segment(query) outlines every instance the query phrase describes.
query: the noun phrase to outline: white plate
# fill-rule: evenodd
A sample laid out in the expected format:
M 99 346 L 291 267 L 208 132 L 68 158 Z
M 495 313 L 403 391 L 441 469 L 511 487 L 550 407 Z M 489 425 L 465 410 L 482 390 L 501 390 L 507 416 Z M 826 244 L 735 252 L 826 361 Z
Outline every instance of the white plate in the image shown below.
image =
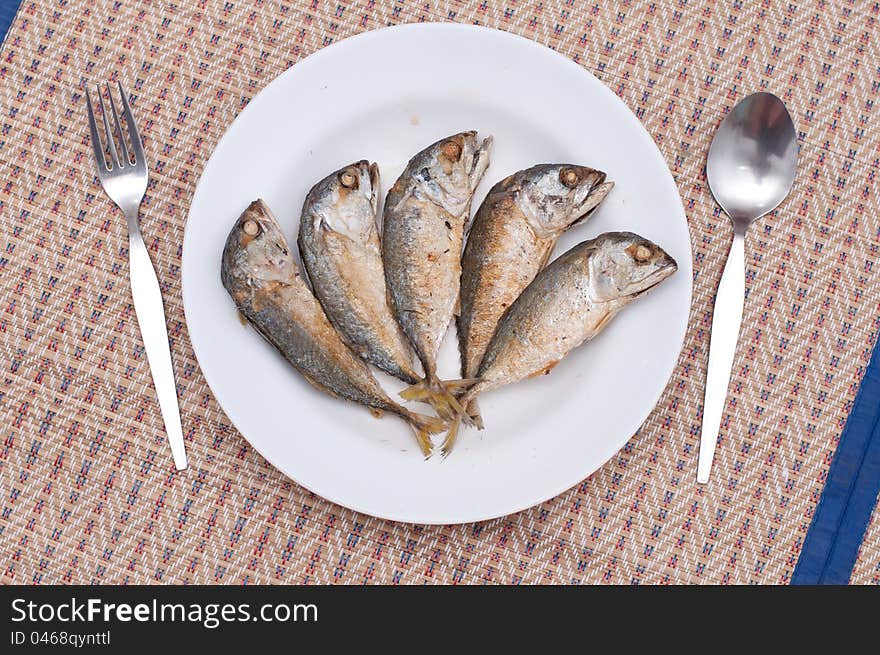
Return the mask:
M 372 31 L 329 46 L 287 70 L 256 96 L 228 129 L 205 168 L 194 197 L 186 227 L 183 255 L 183 296 L 191 341 L 208 383 L 233 424 L 264 457 L 292 479 L 329 500 L 377 517 L 416 523 L 461 523 L 503 516 L 547 500 L 586 478 L 622 447 L 653 409 L 676 363 L 686 330 L 691 294 L 691 248 L 685 216 L 673 179 L 650 137 L 626 106 L 594 76 L 554 51 L 501 31 L 447 24 L 420 24 Z M 256 197 L 264 198 L 281 221 L 293 249 L 302 202 L 311 185 L 334 169 L 364 157 L 378 162 L 385 189 L 391 185 L 414 153 L 443 136 L 466 129 L 496 136 L 491 166 L 475 198 L 475 209 L 491 185 L 512 172 L 539 162 L 578 162 L 605 170 L 617 186 L 594 217 L 562 238 L 556 253 L 607 230 L 631 230 L 658 242 L 679 262 L 680 271 L 663 285 L 622 312 L 597 339 L 572 354 L 549 374 L 481 397 L 485 431 L 464 430 L 451 457 L 423 461 L 407 427 L 393 416 L 377 420 L 361 407 L 325 396 L 308 385 L 253 329 L 243 326 L 219 279 L 220 258 L 226 235 L 241 211 Z M 450 330 L 440 363 L 440 376 L 459 377 L 454 330 Z

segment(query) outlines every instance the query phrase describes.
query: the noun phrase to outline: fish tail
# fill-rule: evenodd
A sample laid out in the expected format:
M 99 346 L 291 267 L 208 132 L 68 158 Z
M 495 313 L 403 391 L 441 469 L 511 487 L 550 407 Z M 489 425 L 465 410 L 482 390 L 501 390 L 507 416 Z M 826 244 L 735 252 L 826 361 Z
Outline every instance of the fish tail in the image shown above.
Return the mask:
M 462 393 L 459 394 L 459 399 L 472 387 L 476 385 L 477 380 L 471 373 L 470 367 L 467 365 L 468 359 L 468 354 L 465 340 L 460 338 L 459 341 L 461 353 L 462 369 L 463 382 L 469 383 L 463 386 Z M 480 409 L 475 399 L 471 399 L 466 402 L 461 402 L 465 409 L 468 416 L 478 430 L 483 430 L 485 426 L 481 414 Z M 459 327 L 459 335 L 466 332 Z
M 466 419 L 466 424 L 474 426 L 482 430 L 484 426 L 476 400 L 477 395 L 482 391 L 482 385 L 477 384 L 481 380 L 475 380 L 472 384 L 468 385 L 465 391 L 459 395 L 457 399 L 460 405 L 466 409 L 463 414 Z
M 476 396 L 479 391 L 476 387 L 476 383 L 480 380 L 463 380 L 458 382 L 468 383 L 460 386 L 466 390 L 458 399 L 460 404 L 465 410 L 459 417 L 450 422 L 446 436 L 441 446 L 441 453 L 444 458 L 448 456 L 455 444 L 462 420 L 482 430 L 484 426 L 476 400 Z
M 453 448 L 457 438 L 461 422 L 461 421 L 458 417 L 449 424 L 446 436 L 441 446 L 441 454 L 443 458 L 447 457 Z
M 479 379 L 462 379 L 447 381 L 435 380 L 435 385 L 432 389 L 428 387 L 428 381 L 423 381 L 407 390 L 409 396 L 413 399 L 422 400 L 431 404 L 439 414 L 447 420 L 446 435 L 440 449 L 443 457 L 448 456 L 455 444 L 462 424 L 473 426 L 483 430 L 483 422 L 474 398 L 475 394 L 470 393 L 477 385 Z
M 427 383 L 425 380 L 421 380 L 411 385 L 399 393 L 400 396 L 406 400 L 412 401 L 416 401 L 424 399 L 426 395 Z
M 474 385 L 478 380 L 458 380 L 442 381 L 434 377 L 429 377 L 401 391 L 400 396 L 407 400 L 428 402 L 440 416 L 449 421 L 460 419 L 464 421 L 467 426 L 474 424 L 458 399 L 457 395 Z
M 429 416 L 412 412 L 406 412 L 406 418 L 412 429 L 421 450 L 426 459 L 432 455 L 433 451 L 433 444 L 429 435 L 441 432 L 447 429 L 447 422 L 438 417 Z
M 466 412 L 476 427 L 480 430 L 484 429 L 484 424 L 478 404 L 476 399 L 471 399 L 465 406 Z

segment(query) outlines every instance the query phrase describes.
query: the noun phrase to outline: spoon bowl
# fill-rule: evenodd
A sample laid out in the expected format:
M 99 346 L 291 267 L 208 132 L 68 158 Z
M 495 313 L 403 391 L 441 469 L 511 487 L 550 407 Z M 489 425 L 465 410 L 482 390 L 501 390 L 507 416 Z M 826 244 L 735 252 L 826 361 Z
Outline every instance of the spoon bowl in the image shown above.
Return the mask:
M 747 224 L 774 209 L 787 197 L 794 182 L 797 162 L 797 140 L 793 122 L 783 102 L 771 93 L 760 92 L 750 95 L 739 103 L 721 123 L 710 147 L 706 168 L 707 180 L 714 198 L 735 224 Z

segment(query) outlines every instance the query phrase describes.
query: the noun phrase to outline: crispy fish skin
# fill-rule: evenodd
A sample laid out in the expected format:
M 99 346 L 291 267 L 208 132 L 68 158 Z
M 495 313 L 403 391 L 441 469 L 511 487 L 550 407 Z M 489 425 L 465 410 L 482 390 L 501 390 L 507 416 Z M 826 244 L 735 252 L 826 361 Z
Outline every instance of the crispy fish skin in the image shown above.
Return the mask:
M 318 302 L 299 273 L 277 221 L 262 200 L 256 200 L 248 207 L 236 222 L 227 238 L 221 262 L 221 280 L 239 311 L 312 385 L 330 395 L 359 403 L 378 413 L 387 411 L 400 417 L 412 426 L 423 453 L 427 457 L 433 449 L 428 434 L 441 431 L 446 426 L 438 419 L 413 413 L 389 398 L 372 375 L 367 365 L 352 353 L 337 334 Z
M 457 323 L 463 379 L 476 377 L 480 363 L 502 315 L 546 264 L 559 237 L 572 226 L 587 219 L 613 188 L 613 182 L 607 181 L 605 173 L 588 167 L 571 164 L 539 164 L 511 175 L 497 183 L 490 191 L 478 210 L 471 225 L 462 259 L 461 294 L 461 310 Z M 476 407 L 472 405 L 468 411 L 474 416 Z
M 448 418 L 463 411 L 454 396 L 436 376 L 436 358 L 441 342 L 456 311 L 460 284 L 462 243 L 474 192 L 489 164 L 491 137 L 478 144 L 475 131 L 452 135 L 429 146 L 413 157 L 402 174 L 388 192 L 384 208 L 382 245 L 383 259 L 391 306 L 399 323 L 421 362 L 425 373 L 424 380 L 403 393 L 406 398 L 428 400 L 441 415 Z
M 389 307 L 376 217 L 379 189 L 379 175 L 377 166 L 363 160 L 338 170 L 317 183 L 306 197 L 302 211 L 298 236 L 298 246 L 305 269 L 315 294 L 331 322 L 347 345 L 363 359 L 389 374 L 411 384 L 418 382 L 421 376 L 414 370 L 412 351 Z
M 477 382 L 460 397 L 463 405 L 484 392 L 527 378 L 547 373 L 572 350 L 596 336 L 618 312 L 634 300 L 661 283 L 677 270 L 677 264 L 663 249 L 645 238 L 626 232 L 611 232 L 579 244 L 563 254 L 538 274 L 502 317 L 478 370 Z M 446 454 L 454 443 L 455 430 L 451 430 L 442 450 Z

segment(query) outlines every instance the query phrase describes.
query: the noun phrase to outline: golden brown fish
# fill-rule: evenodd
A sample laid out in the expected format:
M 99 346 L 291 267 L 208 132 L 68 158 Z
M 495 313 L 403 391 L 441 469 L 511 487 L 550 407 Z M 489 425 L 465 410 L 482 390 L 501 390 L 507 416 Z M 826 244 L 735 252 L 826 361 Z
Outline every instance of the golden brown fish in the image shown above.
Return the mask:
M 413 413 L 390 399 L 372 375 L 367 365 L 352 353 L 338 335 L 318 302 L 299 273 L 277 221 L 261 199 L 250 204 L 236 222 L 227 239 L 222 257 L 221 274 L 222 283 L 233 299 L 240 313 L 315 387 L 332 396 L 346 399 L 368 407 L 376 414 L 386 411 L 398 416 L 411 425 L 424 456 L 429 456 L 433 448 L 428 434 L 442 431 L 446 425 L 437 418 Z
M 611 232 L 577 245 L 562 255 L 541 271 L 509 308 L 500 321 L 477 372 L 477 380 L 460 399 L 463 406 L 483 393 L 526 378 L 549 373 L 569 352 L 597 335 L 621 309 L 665 280 L 677 270 L 676 262 L 661 248 L 647 239 L 628 232 Z M 453 428 L 441 448 L 445 455 L 453 447 L 456 432 Z
M 437 378 L 436 357 L 441 343 L 456 310 L 459 292 L 463 236 L 474 192 L 489 164 L 491 137 L 478 144 L 475 132 L 463 132 L 438 141 L 415 155 L 387 194 L 384 210 L 382 244 L 383 260 L 391 305 L 397 319 L 422 364 L 425 376 L 423 380 L 403 393 L 403 398 L 428 400 L 443 417 L 450 418 L 460 414 L 463 410 L 447 385 Z
M 414 370 L 412 350 L 395 319 L 388 302 L 376 216 L 379 188 L 378 167 L 366 161 L 359 161 L 334 172 L 316 184 L 305 199 L 299 227 L 298 245 L 304 267 L 316 296 L 341 337 L 361 358 L 389 374 L 411 384 L 417 383 L 422 377 Z
M 569 164 L 540 164 L 510 175 L 492 188 L 478 210 L 471 225 L 462 259 L 461 294 L 461 309 L 457 322 L 463 379 L 474 378 L 501 316 L 546 264 L 559 237 L 572 226 L 583 221 L 598 207 L 614 186 L 605 180 L 605 173 L 588 167 Z M 482 423 L 474 403 L 467 410 L 481 428 Z

